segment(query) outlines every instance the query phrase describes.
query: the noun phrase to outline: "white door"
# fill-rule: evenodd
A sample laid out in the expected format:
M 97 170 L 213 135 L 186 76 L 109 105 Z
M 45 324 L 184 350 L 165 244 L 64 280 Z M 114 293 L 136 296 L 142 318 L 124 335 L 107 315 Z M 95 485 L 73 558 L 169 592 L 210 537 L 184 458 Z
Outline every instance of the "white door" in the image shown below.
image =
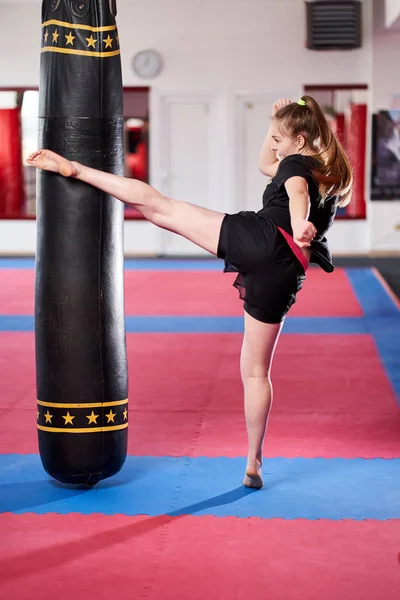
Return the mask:
M 258 211 L 262 206 L 262 196 L 269 179 L 259 171 L 258 166 L 261 149 L 270 124 L 270 119 L 272 104 L 280 97 L 296 98 L 295 94 L 258 95 L 236 96 L 237 150 L 235 158 L 237 179 L 236 184 L 237 193 L 236 204 L 238 210 L 251 210 Z
M 217 149 L 218 140 L 216 107 L 214 98 L 203 96 L 172 96 L 162 98 L 163 147 L 162 168 L 164 181 L 163 186 L 163 194 L 178 200 L 187 201 L 197 205 L 215 210 L 220 210 L 221 199 L 219 190 L 218 171 L 219 153 Z M 162 253 L 166 255 L 208 255 L 205 251 L 182 237 L 164 230 L 162 234 Z

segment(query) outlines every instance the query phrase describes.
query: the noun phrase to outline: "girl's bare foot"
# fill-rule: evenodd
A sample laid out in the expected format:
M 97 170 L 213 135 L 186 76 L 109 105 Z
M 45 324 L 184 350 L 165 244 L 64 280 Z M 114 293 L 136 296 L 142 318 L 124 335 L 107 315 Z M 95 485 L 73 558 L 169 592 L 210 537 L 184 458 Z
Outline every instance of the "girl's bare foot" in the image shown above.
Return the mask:
M 250 488 L 261 489 L 263 486 L 263 482 L 261 472 L 261 463 L 257 461 L 257 465 L 247 465 L 243 482 L 243 486 Z
M 57 173 L 65 177 L 79 177 L 79 170 L 76 163 L 74 163 L 49 150 L 38 150 L 30 155 L 27 161 L 29 164 L 40 169 Z

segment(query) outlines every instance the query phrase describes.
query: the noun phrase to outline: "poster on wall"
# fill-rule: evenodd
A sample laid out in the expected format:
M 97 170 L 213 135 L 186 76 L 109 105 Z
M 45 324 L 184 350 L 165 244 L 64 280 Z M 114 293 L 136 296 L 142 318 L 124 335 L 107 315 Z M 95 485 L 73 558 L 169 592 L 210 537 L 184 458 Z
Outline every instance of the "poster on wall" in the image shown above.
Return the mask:
M 371 177 L 371 200 L 400 200 L 400 110 L 385 110 L 373 115 L 372 132 L 372 154 Z

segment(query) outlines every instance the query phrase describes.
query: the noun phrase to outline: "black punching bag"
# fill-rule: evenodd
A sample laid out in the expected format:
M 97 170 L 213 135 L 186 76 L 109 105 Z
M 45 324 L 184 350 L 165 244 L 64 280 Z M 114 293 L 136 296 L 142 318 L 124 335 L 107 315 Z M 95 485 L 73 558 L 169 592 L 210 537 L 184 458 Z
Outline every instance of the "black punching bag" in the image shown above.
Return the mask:
M 82 182 L 46 172 L 38 172 L 38 204 L 35 315 L 39 450 L 44 468 L 52 477 L 66 483 L 82 483 L 91 485 L 118 472 L 126 459 L 128 415 L 127 396 L 127 377 L 123 285 L 123 204 L 112 197 Z M 39 147 L 52 150 L 71 160 L 75 160 L 88 166 L 121 175 L 124 169 L 123 135 L 122 83 L 115 0 L 44 0 L 42 7 L 42 39 L 39 122 Z

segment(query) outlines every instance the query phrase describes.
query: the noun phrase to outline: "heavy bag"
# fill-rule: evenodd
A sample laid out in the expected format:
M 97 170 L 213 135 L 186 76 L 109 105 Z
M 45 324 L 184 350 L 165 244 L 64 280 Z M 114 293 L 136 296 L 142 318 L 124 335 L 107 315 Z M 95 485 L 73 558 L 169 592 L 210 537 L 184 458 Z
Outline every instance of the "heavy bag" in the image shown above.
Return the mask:
M 351 104 L 346 128 L 348 132 L 346 142 L 346 148 L 349 154 L 350 160 L 353 167 L 354 176 L 353 193 L 352 201 L 346 208 L 346 215 L 350 217 L 362 219 L 366 217 L 365 186 L 366 135 L 367 129 L 367 104 Z
M 38 172 L 37 251 L 35 293 L 35 325 L 39 450 L 44 468 L 51 476 L 63 482 L 91 485 L 118 472 L 125 461 L 127 448 L 128 397 L 123 285 L 123 205 L 112 197 L 82 182 L 47 172 Z M 44 0 L 42 4 L 42 44 L 40 76 L 39 147 L 49 149 L 91 167 L 122 175 L 124 170 L 122 89 L 119 42 L 115 19 L 116 7 L 114 0 Z

